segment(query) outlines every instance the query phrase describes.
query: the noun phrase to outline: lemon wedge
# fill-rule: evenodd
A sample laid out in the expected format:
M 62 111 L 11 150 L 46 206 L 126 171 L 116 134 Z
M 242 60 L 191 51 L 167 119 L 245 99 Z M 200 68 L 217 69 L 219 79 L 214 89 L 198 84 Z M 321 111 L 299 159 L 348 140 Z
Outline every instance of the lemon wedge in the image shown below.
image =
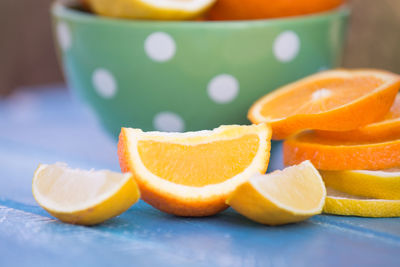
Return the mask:
M 264 175 L 258 175 L 245 182 L 238 187 L 227 200 L 227 204 L 241 214 L 250 219 L 263 224 L 276 225 L 291 223 L 304 220 L 314 215 L 321 213 L 324 203 L 326 194 L 326 190 L 320 174 L 308 160 L 298 165 L 288 167 L 281 171 L 277 171 Z
M 328 194 L 326 198 L 325 205 L 323 211 L 324 213 L 338 215 L 356 216 L 363 217 L 400 217 L 400 200 L 374 199 L 365 197 L 349 195 L 349 194 L 330 188 L 328 188 Z
M 50 165 L 40 164 L 34 174 L 32 188 L 33 195 L 37 202 L 42 207 L 52 215 L 64 222 L 76 224 L 89 225 L 97 224 L 124 212 L 139 199 L 140 193 L 135 181 L 130 173 L 117 173 L 105 170 L 97 171 L 92 170 L 88 171 L 77 169 L 70 169 L 66 164 L 60 163 Z
M 386 170 L 375 171 L 361 170 L 335 171 L 320 171 L 322 177 L 326 185 L 327 186 L 332 188 L 352 195 L 368 197 L 380 199 L 386 199 L 393 200 L 400 199 L 400 169 L 388 169 Z
M 183 20 L 192 19 L 198 17 L 208 10 L 213 5 L 216 0 L 111 0 L 87 0 L 90 7 L 94 12 L 100 15 L 114 17 L 136 19 L 161 20 Z

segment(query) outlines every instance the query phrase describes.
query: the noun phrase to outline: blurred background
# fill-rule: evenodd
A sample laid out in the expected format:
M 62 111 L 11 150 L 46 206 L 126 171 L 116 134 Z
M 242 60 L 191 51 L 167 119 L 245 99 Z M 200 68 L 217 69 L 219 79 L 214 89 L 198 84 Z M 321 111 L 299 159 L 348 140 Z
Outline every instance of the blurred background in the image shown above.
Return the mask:
M 55 84 L 63 83 L 63 79 L 59 65 L 57 61 L 52 36 L 49 9 L 52 0 L 0 0 L 0 30 L 1 34 L 0 49 L 0 96 L 5 96 L 17 88 L 32 85 Z M 381 68 L 400 73 L 400 55 L 399 51 L 400 33 L 400 0 L 349 0 L 352 9 L 352 13 L 343 63 L 343 67 L 364 67 Z

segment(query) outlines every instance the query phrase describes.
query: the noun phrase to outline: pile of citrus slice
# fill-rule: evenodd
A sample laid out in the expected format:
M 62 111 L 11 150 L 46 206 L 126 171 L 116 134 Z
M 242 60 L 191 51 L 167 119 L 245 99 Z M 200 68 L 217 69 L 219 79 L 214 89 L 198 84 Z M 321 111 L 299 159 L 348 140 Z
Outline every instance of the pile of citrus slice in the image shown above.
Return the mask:
M 181 216 L 205 216 L 214 214 L 230 206 L 243 215 L 253 220 L 264 224 L 275 225 L 295 222 L 306 219 L 321 212 L 325 201 L 326 191 L 321 176 L 309 161 L 267 175 L 263 175 L 267 169 L 269 158 L 271 131 L 267 124 L 248 126 L 222 126 L 211 131 L 179 133 L 143 132 L 139 129 L 123 128 L 120 135 L 118 148 L 121 170 L 132 172 L 140 188 L 143 200 L 162 211 Z
M 310 160 L 321 172 L 322 177 L 329 188 L 325 205 L 324 212 L 333 214 L 376 217 L 385 217 L 400 216 L 399 208 L 400 190 L 400 171 L 392 168 L 400 167 L 400 97 L 398 93 L 400 86 L 400 76 L 382 70 L 336 70 L 323 72 L 306 78 L 279 89 L 261 98 L 249 110 L 249 119 L 255 123 L 266 122 L 271 125 L 273 132 L 273 139 L 284 139 L 283 152 L 285 165 L 291 165 Z
M 141 197 L 145 201 L 161 211 L 180 216 L 208 216 L 223 210 L 229 205 L 246 217 L 263 224 L 276 225 L 297 222 L 321 213 L 326 195 L 324 183 L 319 173 L 309 161 L 266 175 L 270 153 L 271 128 L 266 124 L 246 126 L 222 126 L 210 131 L 179 133 L 144 132 L 139 129 L 122 128 L 118 146 L 118 153 L 123 174 L 106 171 L 88 171 L 72 169 L 63 164 L 40 165 L 34 176 L 33 183 L 33 193 L 38 203 L 51 214 L 64 222 L 88 225 L 100 223 L 125 211 Z
M 317 74 L 281 88 L 263 97 L 252 106 L 248 115 L 253 124 L 249 126 L 230 125 L 204 131 L 180 133 L 144 132 L 140 129 L 122 128 L 118 144 L 118 155 L 123 174 L 106 171 L 87 171 L 70 169 L 62 164 L 40 165 L 35 173 L 32 186 L 34 197 L 41 206 L 62 221 L 79 224 L 96 224 L 124 212 L 141 197 L 146 202 L 162 211 L 179 216 L 206 216 L 215 214 L 230 206 L 243 215 L 259 223 L 275 225 L 297 222 L 306 219 L 323 211 L 331 214 L 376 217 L 387 217 L 400 216 L 400 97 L 398 93 L 400 86 L 400 76 L 385 71 L 369 70 L 335 70 Z M 284 163 L 291 167 L 265 175 L 270 157 L 270 139 L 285 139 L 283 146 Z
M 273 225 L 291 223 L 303 220 L 321 212 L 324 204 L 326 193 L 325 186 L 319 173 L 309 161 L 263 176 L 267 168 L 269 159 L 271 129 L 265 124 L 249 126 L 222 126 L 212 131 L 207 131 L 180 133 L 143 132 L 139 129 L 123 128 L 119 139 L 118 152 L 122 170 L 132 172 L 141 190 L 143 200 L 162 211 L 181 216 L 205 216 L 214 214 L 230 206 L 243 215 L 253 220 L 264 224 Z

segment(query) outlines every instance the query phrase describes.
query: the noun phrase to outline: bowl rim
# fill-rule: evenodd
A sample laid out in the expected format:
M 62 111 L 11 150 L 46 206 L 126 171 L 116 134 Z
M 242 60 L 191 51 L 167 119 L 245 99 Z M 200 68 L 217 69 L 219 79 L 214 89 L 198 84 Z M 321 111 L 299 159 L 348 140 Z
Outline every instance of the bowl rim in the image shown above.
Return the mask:
M 79 10 L 65 5 L 58 2 L 54 2 L 51 7 L 51 13 L 53 17 L 66 19 L 79 22 L 94 23 L 103 23 L 125 25 L 129 25 L 156 26 L 160 27 L 165 26 L 179 26 L 202 27 L 206 26 L 229 27 L 231 26 L 236 27 L 240 27 L 252 25 L 255 26 L 259 25 L 260 26 L 270 24 L 276 25 L 283 24 L 287 24 L 307 22 L 312 23 L 326 20 L 337 17 L 349 17 L 351 10 L 347 4 L 343 4 L 337 8 L 327 11 L 303 15 L 278 18 L 261 19 L 251 20 L 237 20 L 215 21 L 208 20 L 204 21 L 196 21 L 192 20 L 180 21 L 141 20 L 133 20 L 120 18 L 101 16 Z

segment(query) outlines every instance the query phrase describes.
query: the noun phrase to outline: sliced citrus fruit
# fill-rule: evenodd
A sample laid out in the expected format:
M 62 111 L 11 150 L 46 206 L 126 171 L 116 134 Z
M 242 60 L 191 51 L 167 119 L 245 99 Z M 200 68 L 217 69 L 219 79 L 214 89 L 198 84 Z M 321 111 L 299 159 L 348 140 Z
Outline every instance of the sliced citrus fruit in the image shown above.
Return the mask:
M 380 141 L 392 139 L 400 139 L 400 93 L 396 97 L 395 101 L 390 110 L 386 115 L 383 120 L 375 123 L 369 124 L 363 127 L 359 128 L 355 130 L 339 132 L 331 131 L 316 131 L 317 134 L 324 137 L 334 139 L 348 141 Z
M 271 125 L 273 132 L 273 139 L 284 139 L 302 130 L 313 129 L 336 131 L 352 130 L 383 119 L 388 112 L 400 87 L 400 79 L 398 75 L 383 71 L 373 70 L 333 70 L 315 74 L 278 89 L 258 100 L 249 110 L 248 117 L 253 123 L 267 122 Z
M 218 0 L 213 8 L 210 10 L 209 15 L 210 19 L 217 20 L 237 20 L 260 19 L 280 17 L 293 16 L 314 13 L 332 9 L 342 4 L 345 0 L 306 0 L 302 1 L 284 0 L 275 0 L 271 1 L 259 0 Z
M 58 164 L 48 165 L 40 164 L 34 174 L 32 188 L 33 195 L 37 202 L 42 207 L 52 215 L 62 221 L 69 223 L 87 225 L 97 224 L 122 213 L 135 203 L 139 199 L 140 195 L 138 187 L 131 174 L 127 173 L 123 174 L 104 170 L 100 171 L 73 169 L 68 168 L 66 164 Z
M 307 131 L 287 139 L 283 144 L 283 157 L 285 165 L 290 165 L 297 164 L 305 160 L 310 160 L 318 170 L 376 170 L 400 167 L 400 139 L 391 140 L 377 143 L 365 142 L 347 142 L 323 138 L 311 131 Z
M 99 15 L 122 18 L 140 19 L 163 20 L 181 20 L 192 19 L 198 17 L 208 10 L 213 5 L 216 0 L 137 0 L 87 0 L 88 3 L 93 11 Z
M 387 170 L 374 171 L 366 170 L 331 171 L 320 171 L 326 186 L 330 187 L 336 190 L 344 192 L 352 195 L 383 199 L 400 200 L 400 169 L 389 169 Z
M 123 128 L 119 137 L 118 152 L 122 171 L 133 172 L 141 190 L 143 200 L 155 207 L 165 212 L 182 216 L 205 216 L 214 214 L 226 208 L 225 200 L 228 195 L 240 184 L 247 180 L 255 173 L 264 173 L 267 169 L 269 158 L 271 130 L 266 124 L 247 126 L 222 126 L 211 131 L 205 131 L 181 133 L 143 132 L 139 129 Z
M 227 203 L 239 213 L 257 222 L 270 225 L 278 225 L 296 222 L 304 220 L 314 215 L 321 213 L 324 203 L 326 194 L 326 190 L 320 174 L 308 160 L 296 166 L 288 167 L 281 171 L 276 171 L 269 174 L 255 176 L 238 187 L 227 200 Z
M 400 200 L 373 199 L 359 196 L 355 196 L 351 195 L 329 188 L 328 187 L 327 192 L 328 192 L 323 210 L 324 213 L 338 215 L 356 216 L 363 217 L 400 217 Z

